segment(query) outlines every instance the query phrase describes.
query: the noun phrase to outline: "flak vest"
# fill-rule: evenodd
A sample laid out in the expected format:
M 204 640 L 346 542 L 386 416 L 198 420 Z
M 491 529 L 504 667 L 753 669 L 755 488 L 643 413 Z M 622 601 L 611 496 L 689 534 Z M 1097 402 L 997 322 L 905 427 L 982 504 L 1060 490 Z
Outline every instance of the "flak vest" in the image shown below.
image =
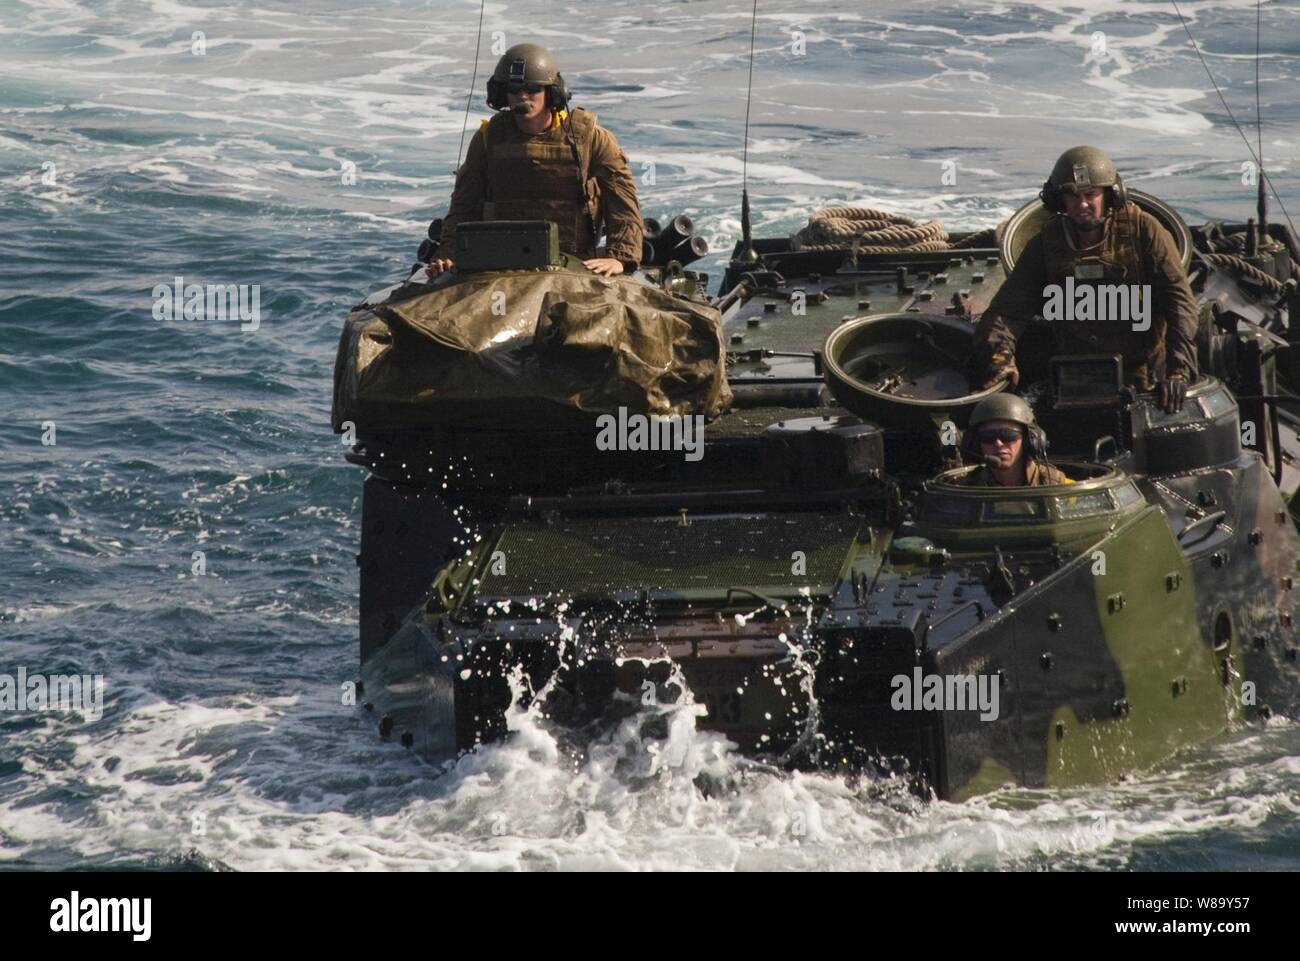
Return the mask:
M 559 128 L 559 138 L 544 133 L 530 137 L 519 131 L 510 112 L 500 112 L 482 125 L 487 171 L 482 215 L 484 220 L 550 220 L 558 225 L 560 249 L 585 259 L 596 256 L 595 218 L 599 209 L 599 186 L 589 174 L 591 148 L 595 125 L 592 114 L 577 108 Z
M 1041 232 L 1047 283 L 1064 286 L 1067 277 L 1073 277 L 1075 291 L 1085 286 L 1140 285 L 1151 281 L 1142 274 L 1138 245 L 1138 208 L 1131 203 L 1110 215 L 1101 246 L 1084 251 L 1075 250 L 1067 237 L 1066 218 L 1058 216 L 1047 223 Z M 1053 323 L 1057 352 L 1064 354 L 1120 354 L 1123 358 L 1124 380 L 1143 389 L 1149 389 L 1153 373 L 1164 351 L 1166 319 L 1152 310 L 1150 329 L 1135 332 L 1132 317 L 1110 317 L 1085 321 L 1060 320 Z M 1096 292 L 1097 304 L 1104 302 L 1104 296 Z
M 1026 486 L 1046 486 L 1073 485 L 1075 482 L 1054 466 L 1047 462 L 1029 458 L 1026 462 Z M 986 466 L 982 466 L 961 478 L 960 484 L 964 486 L 1001 488 L 991 469 Z

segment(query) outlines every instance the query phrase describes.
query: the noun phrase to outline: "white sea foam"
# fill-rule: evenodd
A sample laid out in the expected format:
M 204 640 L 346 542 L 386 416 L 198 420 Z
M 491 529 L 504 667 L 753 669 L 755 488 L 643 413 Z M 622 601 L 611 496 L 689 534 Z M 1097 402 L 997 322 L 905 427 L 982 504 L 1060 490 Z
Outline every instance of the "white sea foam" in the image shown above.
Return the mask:
M 36 844 L 68 845 L 85 857 L 125 850 L 163 853 L 190 850 L 243 869 L 711 869 L 914 870 L 1028 867 L 1049 859 L 1085 866 L 1100 857 L 1122 860 L 1135 844 L 1179 836 L 1253 830 L 1286 801 L 1300 769 L 1294 756 L 1275 756 L 1298 732 L 1286 723 L 1192 754 L 1188 768 L 1138 777 L 1121 786 L 1060 792 L 1006 790 L 963 804 L 922 801 L 887 783 L 854 784 L 831 775 L 776 772 L 739 758 L 724 737 L 694 728 L 699 708 L 690 702 L 642 710 L 591 744 L 583 758 L 573 758 L 532 710 L 512 709 L 509 739 L 466 756 L 441 775 L 397 747 L 376 743 L 368 721 L 354 720 L 325 688 L 302 695 L 174 703 L 144 698 L 106 732 L 53 731 L 76 746 L 70 766 L 31 771 L 32 795 L 74 779 L 97 792 L 85 830 L 69 824 L 53 802 L 24 804 L 8 812 L 9 858 Z M 646 738 L 644 726 L 656 716 L 668 720 L 662 735 Z M 103 762 L 110 756 L 120 759 L 110 772 Z M 329 750 L 311 749 L 327 737 Z

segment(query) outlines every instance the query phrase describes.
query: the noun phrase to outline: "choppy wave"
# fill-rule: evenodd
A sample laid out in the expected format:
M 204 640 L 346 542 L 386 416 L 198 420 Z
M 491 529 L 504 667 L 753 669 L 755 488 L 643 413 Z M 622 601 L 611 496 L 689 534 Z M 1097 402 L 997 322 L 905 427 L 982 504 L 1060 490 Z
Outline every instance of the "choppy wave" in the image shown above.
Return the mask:
M 777 771 L 737 756 L 723 736 L 694 729 L 697 708 L 688 703 L 645 709 L 577 750 L 548 732 L 535 714 L 516 710 L 510 719 L 511 738 L 435 771 L 396 746 L 378 744 L 367 725 L 340 705 L 338 685 L 306 682 L 294 694 L 272 695 L 238 691 L 175 703 L 124 684 L 101 725 L 66 727 L 52 722 L 22 731 L 32 748 L 0 785 L 26 779 L 25 801 L 8 808 L 6 858 L 31 865 L 80 859 L 119 867 L 145 857 L 156 863 L 187 861 L 239 869 L 714 870 L 1040 870 L 1209 866 L 1290 865 L 1297 835 L 1297 728 L 1285 720 L 1173 761 L 1166 768 L 1109 788 L 1069 791 L 1005 790 L 962 805 L 919 799 L 901 783 Z M 1207 844 L 1222 857 L 1200 864 Z

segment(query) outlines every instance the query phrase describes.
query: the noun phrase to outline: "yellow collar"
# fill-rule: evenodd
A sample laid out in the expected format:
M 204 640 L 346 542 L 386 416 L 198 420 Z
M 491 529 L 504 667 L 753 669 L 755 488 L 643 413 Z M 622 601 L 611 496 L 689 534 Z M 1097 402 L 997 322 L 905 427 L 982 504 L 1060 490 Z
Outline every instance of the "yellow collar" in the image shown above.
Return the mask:
M 567 110 L 553 110 L 551 122 L 547 130 L 555 130 L 564 123 L 568 116 Z M 490 121 L 490 118 L 480 121 L 480 129 L 486 128 Z

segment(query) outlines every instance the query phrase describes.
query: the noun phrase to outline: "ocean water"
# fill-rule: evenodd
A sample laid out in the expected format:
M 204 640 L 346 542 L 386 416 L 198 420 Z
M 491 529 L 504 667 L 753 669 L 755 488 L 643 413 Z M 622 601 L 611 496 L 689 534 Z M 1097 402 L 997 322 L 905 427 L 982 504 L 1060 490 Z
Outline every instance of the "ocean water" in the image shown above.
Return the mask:
M 356 553 L 362 476 L 328 426 L 332 359 L 346 309 L 404 274 L 429 220 L 446 207 L 471 77 L 479 7 L 471 2 L 182 3 L 171 0 L 0 0 L 0 481 L 0 672 L 103 674 L 103 716 L 0 712 L 0 867 L 185 866 L 245 869 L 1300 869 L 1300 725 L 1283 719 L 1243 729 L 1115 786 L 1073 791 L 1008 790 L 961 805 L 922 801 L 886 785 L 772 771 L 739 758 L 719 736 L 697 731 L 687 707 L 669 709 L 668 738 L 647 745 L 631 728 L 613 730 L 575 762 L 531 714 L 514 716 L 512 739 L 437 771 L 378 738 L 340 692 L 357 675 Z M 1248 154 L 1168 3 L 1080 0 L 1076 3 L 760 1 L 748 171 L 759 235 L 792 232 L 818 207 L 846 201 L 941 219 L 951 230 L 990 226 L 1029 198 L 1062 148 L 1084 141 L 1110 148 L 1129 183 L 1173 203 L 1189 221 L 1249 216 L 1254 192 L 1240 180 Z M 750 2 L 488 2 L 471 126 L 487 114 L 480 90 L 496 44 L 535 39 L 552 47 L 577 95 L 619 138 L 634 168 L 647 215 L 691 214 L 716 251 L 701 265 L 716 277 L 737 234 Z M 1300 102 L 1295 97 L 1300 7 L 1267 3 L 1259 59 L 1265 164 L 1293 216 L 1300 215 Z M 1232 110 L 1254 145 L 1255 3 L 1244 0 L 1180 3 Z M 156 317 L 154 289 L 183 283 L 259 285 L 260 323 Z

